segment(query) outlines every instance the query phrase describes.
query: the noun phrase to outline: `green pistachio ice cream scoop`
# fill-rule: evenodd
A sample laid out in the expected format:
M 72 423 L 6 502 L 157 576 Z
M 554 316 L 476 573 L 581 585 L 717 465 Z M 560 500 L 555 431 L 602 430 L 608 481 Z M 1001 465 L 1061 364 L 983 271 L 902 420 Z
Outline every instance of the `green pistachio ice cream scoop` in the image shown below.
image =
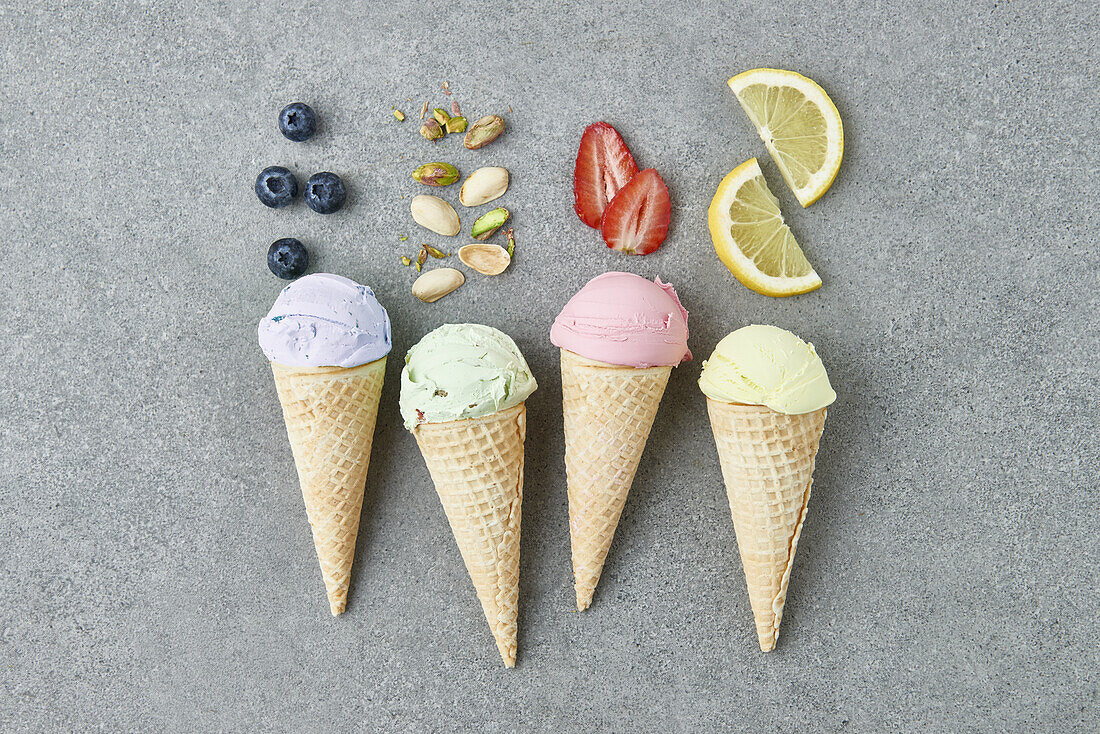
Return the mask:
M 420 423 L 438 423 L 485 416 L 522 403 L 538 386 L 524 358 L 512 338 L 494 328 L 477 324 L 445 324 L 424 336 L 407 354 L 401 377 L 400 409 L 406 428 L 412 430 Z

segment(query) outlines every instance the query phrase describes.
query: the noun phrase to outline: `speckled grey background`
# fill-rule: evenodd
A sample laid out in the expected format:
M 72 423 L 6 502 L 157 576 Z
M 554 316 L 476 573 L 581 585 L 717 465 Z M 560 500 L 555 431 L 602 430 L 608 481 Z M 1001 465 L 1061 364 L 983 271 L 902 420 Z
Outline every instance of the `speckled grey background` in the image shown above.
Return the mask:
M 294 3 L 11 3 L 0 8 L 0 406 L 0 723 L 6 731 L 444 731 L 593 730 L 626 731 L 1096 731 L 1098 710 L 1098 457 L 1097 50 L 1095 11 L 1085 2 L 884 3 L 831 0 L 790 8 L 742 2 L 563 4 L 530 0 L 502 6 L 423 2 L 307 10 Z M 255 327 L 281 287 L 263 262 L 268 242 L 287 235 L 304 239 L 321 269 L 371 283 L 392 315 L 396 339 L 380 416 L 348 613 L 330 618 L 267 363 L 255 343 Z M 515 336 L 542 384 L 529 403 L 518 668 L 503 669 L 420 456 L 396 413 L 400 357 L 429 328 L 464 319 L 492 324 Z M 588 278 L 615 268 L 673 281 L 691 313 L 693 361 L 675 370 L 591 611 L 573 612 L 556 352 L 546 337 L 552 316 Z M 828 422 L 777 651 L 763 656 L 758 648 L 698 377 L 699 363 L 727 331 L 754 321 L 785 326 L 817 344 L 839 395 Z M 514 268 L 494 281 L 478 277 L 434 306 L 414 301 L 399 256 L 424 237 L 407 215 L 413 165 L 433 159 L 508 166 L 518 245 Z M 822 83 L 842 111 L 846 133 L 845 163 L 830 193 L 807 211 L 797 206 L 723 81 L 756 65 L 797 69 Z M 808 296 L 778 301 L 748 292 L 716 261 L 704 213 L 720 177 L 756 155 L 825 286 Z M 571 212 L 571 165 L 582 127 L 601 118 L 622 129 L 641 165 L 659 168 L 673 195 L 673 227 L 664 248 L 643 260 L 612 254 Z M 336 216 L 262 208 L 250 190 L 257 171 L 270 164 L 341 173 L 352 188 L 348 207 Z M 444 102 L 443 79 L 469 114 L 503 113 L 511 129 L 496 145 L 474 154 L 453 139 L 432 147 L 415 133 L 420 101 Z M 282 140 L 273 122 L 279 107 L 305 99 L 322 114 L 322 132 L 306 145 Z

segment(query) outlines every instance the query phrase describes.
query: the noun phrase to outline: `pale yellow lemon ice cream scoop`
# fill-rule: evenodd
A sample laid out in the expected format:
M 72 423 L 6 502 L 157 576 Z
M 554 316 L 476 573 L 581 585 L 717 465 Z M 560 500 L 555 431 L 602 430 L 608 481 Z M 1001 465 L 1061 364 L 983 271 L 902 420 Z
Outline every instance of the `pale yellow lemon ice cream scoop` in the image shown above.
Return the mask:
M 719 342 L 709 360 L 704 362 L 699 384 L 701 390 L 709 398 L 717 402 L 762 405 L 781 413 L 792 415 L 810 413 L 833 403 L 836 398 L 823 364 L 813 346 L 788 331 L 773 326 L 753 325 L 734 331 Z

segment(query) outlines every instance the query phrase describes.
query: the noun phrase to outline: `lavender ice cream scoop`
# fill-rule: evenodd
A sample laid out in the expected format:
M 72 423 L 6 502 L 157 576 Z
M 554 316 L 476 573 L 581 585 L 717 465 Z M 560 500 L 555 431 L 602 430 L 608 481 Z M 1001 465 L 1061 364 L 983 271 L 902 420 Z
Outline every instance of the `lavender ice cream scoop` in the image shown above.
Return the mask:
M 338 275 L 318 273 L 303 277 L 283 289 L 267 316 L 260 323 L 258 329 L 260 346 L 270 361 L 289 367 L 311 367 L 334 366 L 349 368 L 372 362 L 387 355 L 391 348 L 391 328 L 387 312 L 379 303 L 370 288 Z

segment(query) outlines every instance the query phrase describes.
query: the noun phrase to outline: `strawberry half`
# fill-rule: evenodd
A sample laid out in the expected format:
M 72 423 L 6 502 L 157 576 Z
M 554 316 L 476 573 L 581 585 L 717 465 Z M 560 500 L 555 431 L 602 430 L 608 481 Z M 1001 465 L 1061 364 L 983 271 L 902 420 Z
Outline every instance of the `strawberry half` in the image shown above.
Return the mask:
M 582 222 L 593 228 L 600 229 L 602 216 L 609 203 L 615 196 L 638 172 L 637 164 L 619 133 L 607 123 L 599 122 L 589 125 L 584 131 L 576 161 L 574 182 L 575 210 Z
M 606 208 L 601 223 L 601 234 L 608 247 L 630 254 L 646 255 L 657 250 L 666 238 L 670 222 L 671 204 L 667 187 L 655 169 L 644 169 L 631 179 L 618 193 Z

